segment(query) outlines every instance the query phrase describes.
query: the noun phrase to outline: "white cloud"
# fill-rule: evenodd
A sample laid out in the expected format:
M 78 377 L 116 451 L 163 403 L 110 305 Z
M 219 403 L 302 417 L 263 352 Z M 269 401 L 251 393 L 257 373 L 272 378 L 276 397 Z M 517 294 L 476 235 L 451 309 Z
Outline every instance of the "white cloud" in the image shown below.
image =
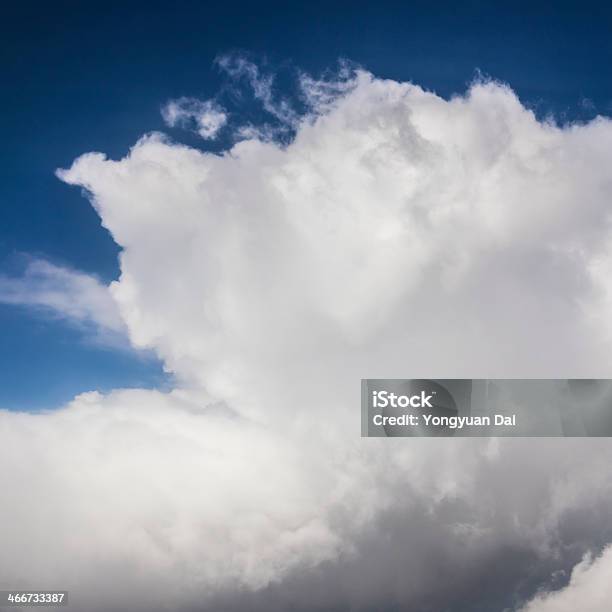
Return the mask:
M 322 598 L 321 610 L 340 605 L 348 591 L 355 610 L 394 604 L 406 606 L 445 593 L 451 602 L 464 580 L 468 584 L 513 549 L 545 559 L 558 553 L 555 543 L 562 539 L 558 523 L 567 512 L 575 517 L 587 507 L 609 514 L 608 466 L 612 457 L 606 441 L 589 440 L 589 449 L 579 440 L 506 440 L 491 454 L 487 440 L 433 440 L 401 445 L 349 436 L 332 419 L 317 423 L 309 419 L 303 403 L 297 400 L 290 411 L 303 425 L 292 430 L 283 423 L 265 425 L 249 419 L 203 393 L 183 390 L 165 394 L 153 391 L 118 391 L 105 396 L 95 393 L 81 395 L 67 408 L 41 415 L 0 412 L 0 487 L 7 493 L 2 504 L 0 572 L 5 582 L 30 589 L 41 583 L 69 588 L 72 605 L 79 610 L 142 610 L 189 609 L 218 597 L 231 599 L 228 606 L 211 604 L 211 608 L 253 610 L 256 592 L 295 576 L 303 579 L 323 563 L 347 563 L 346 574 L 335 570 L 305 591 Z M 290 596 L 298 609 L 305 609 L 313 599 L 299 590 Z M 557 489 L 571 486 L 575 501 L 559 503 Z M 441 584 L 435 566 L 453 574 L 453 582 Z M 231 600 L 236 595 L 247 597 L 242 607 Z
M 339 539 L 321 514 L 321 503 L 330 503 L 339 493 L 331 494 L 325 488 L 335 483 L 320 459 L 305 466 L 303 453 L 292 447 L 292 440 L 246 420 L 221 405 L 207 405 L 207 397 L 174 393 L 167 395 L 152 391 L 121 391 L 103 397 L 95 393 L 79 396 L 69 407 L 40 416 L 0 412 L 0 429 L 3 441 L 0 456 L 11 468 L 0 472 L 0 484 L 13 492 L 4 499 L 0 528 L 4 549 L 0 561 L 2 579 L 32 586 L 37 579 L 67 585 L 79 610 L 100 604 L 95 594 L 101 575 L 113 574 L 109 598 L 111 609 L 136 595 L 132 591 L 145 576 L 139 609 L 166 601 L 192 602 L 216 584 L 257 587 L 267 583 L 297 561 L 315 563 L 335 555 Z M 322 479 L 305 487 L 304 483 L 317 473 Z
M 441 597 L 446 592 L 430 580 L 447 559 L 472 572 L 486 571 L 512 547 L 547 561 L 560 554 L 557 542 L 576 537 L 562 522 L 568 513 L 580 516 L 595 505 L 611 516 L 612 496 L 606 486 L 610 449 L 604 440 L 529 440 L 381 441 L 359 439 L 359 379 L 363 377 L 552 377 L 609 375 L 611 348 L 600 327 L 611 327 L 606 304 L 610 279 L 604 272 L 612 246 L 609 218 L 612 124 L 605 119 L 563 128 L 536 119 L 506 86 L 484 82 L 447 101 L 414 85 L 376 79 L 364 72 L 327 88 L 305 81 L 313 112 L 297 121 L 295 139 L 285 146 L 251 137 L 219 156 L 171 143 L 158 134 L 143 137 L 123 160 L 113 161 L 98 153 L 85 154 L 58 176 L 89 191 L 103 222 L 121 248 L 121 277 L 109 288 L 136 346 L 153 348 L 178 379 L 178 389 L 166 395 L 145 391 L 81 397 L 63 411 L 41 416 L 1 413 L 3 489 L 15 491 L 4 508 L 3 540 L 10 543 L 0 574 L 17 583 L 25 577 L 75 586 L 81 610 L 121 608 L 103 588 L 111 571 L 117 594 L 150 609 L 165 599 L 187 606 L 227 592 L 261 588 L 316 570 L 324 561 L 351 564 L 357 556 L 380 581 L 347 577 L 355 608 L 392 601 L 409 608 L 420 596 Z M 270 83 L 243 65 L 263 104 L 273 104 Z M 316 594 L 337 607 L 342 592 L 328 584 Z M 396 576 L 387 583 L 378 566 Z M 404 581 L 407 566 L 418 579 Z
M 527 606 L 523 608 L 523 612 L 573 612 L 580 610 L 591 612 L 609 612 L 612 599 L 612 581 L 610 577 L 612 573 L 612 547 L 608 547 L 598 558 L 593 559 L 591 555 L 586 555 L 581 562 L 574 568 L 568 585 L 558 591 L 538 594 Z
M 183 97 L 178 99 L 169 101 L 162 109 L 162 115 L 166 124 L 170 127 L 178 126 L 188 128 L 194 127 L 195 131 L 204 139 L 209 140 L 214 139 L 223 126 L 227 123 L 227 115 L 224 109 L 212 100 L 202 101 L 195 98 Z
M 114 344 L 125 335 L 126 329 L 115 303 L 106 286 L 94 277 L 65 267 L 58 266 L 40 259 L 30 259 L 22 276 L 14 277 L 0 274 L 0 303 L 36 308 L 65 320 L 81 328 L 93 332 L 98 341 Z
M 294 141 L 286 147 L 253 139 L 241 142 L 221 157 L 170 143 L 155 135 L 143 138 L 123 161 L 108 161 L 100 154 L 87 154 L 61 175 L 65 181 L 89 188 L 105 224 L 123 249 L 121 279 L 112 289 L 136 341 L 157 350 L 173 371 L 209 386 L 231 374 L 234 388 L 251 389 L 238 377 L 273 373 L 289 353 L 297 366 L 336 376 L 335 358 L 353 373 L 368 353 L 378 372 L 443 371 L 468 376 L 605 376 L 610 370 L 610 351 L 600 341 L 608 282 L 594 271 L 610 250 L 608 157 L 612 142 L 612 123 L 604 119 L 566 129 L 538 121 L 504 85 L 476 84 L 465 96 L 446 101 L 411 84 L 377 80 L 360 72 L 352 89 L 328 113 L 302 123 Z

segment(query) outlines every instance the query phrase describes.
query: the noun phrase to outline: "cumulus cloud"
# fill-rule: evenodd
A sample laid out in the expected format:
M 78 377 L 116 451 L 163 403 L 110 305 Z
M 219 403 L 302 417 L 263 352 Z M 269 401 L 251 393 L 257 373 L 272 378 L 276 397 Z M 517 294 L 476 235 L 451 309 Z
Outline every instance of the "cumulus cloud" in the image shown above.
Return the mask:
M 81 396 L 63 410 L 41 416 L 1 413 L 0 465 L 19 467 L 2 473 L 2 489 L 15 491 L 3 509 L 3 541 L 9 541 L 0 574 L 19 584 L 32 580 L 70 585 L 81 610 L 136 608 L 213 606 L 217 609 L 376 609 L 394 605 L 414 609 L 501 609 L 520 605 L 552 571 L 569 569 L 587 549 L 599 549 L 612 539 L 612 496 L 607 476 L 612 449 L 607 440 L 380 440 L 359 438 L 360 377 L 604 377 L 610 374 L 609 304 L 612 245 L 609 217 L 612 123 L 605 118 L 563 127 L 537 119 L 505 84 L 478 82 L 465 94 L 446 100 L 413 84 L 382 80 L 359 70 L 335 81 L 300 78 L 310 111 L 278 110 L 296 133 L 288 144 L 252 135 L 218 156 L 175 143 L 159 134 L 145 135 L 121 161 L 88 152 L 58 174 L 66 183 L 83 187 L 121 250 L 121 277 L 108 288 L 135 345 L 154 350 L 178 381 L 172 394 L 138 391 Z M 246 63 L 227 70 L 249 79 L 264 107 L 272 103 L 271 84 Z M 115 594 L 104 588 L 112 578 Z
M 297 561 L 314 564 L 334 555 L 340 542 L 321 512 L 321 504 L 334 500 L 325 487 L 333 485 L 321 459 L 314 459 L 306 466 L 304 454 L 293 447 L 291 440 L 242 417 L 223 405 L 175 392 L 167 395 L 152 391 L 121 391 L 103 397 L 96 393 L 81 395 L 70 406 L 43 416 L 3 413 L 0 419 L 3 444 L 0 454 L 12 467 L 2 473 L 1 483 L 13 492 L 3 505 L 0 529 L 5 547 L 0 564 L 3 578 L 32 586 L 36 579 L 70 586 L 77 609 L 123 609 L 127 600 L 131 609 L 197 601 L 215 585 L 261 587 Z M 102 602 L 97 592 L 107 580 L 114 584 Z M 317 474 L 321 480 L 310 481 Z
M 68 268 L 56 265 L 44 260 L 34 258 L 29 260 L 22 276 L 0 275 L 0 303 L 28 307 L 40 310 L 52 316 L 58 317 L 90 333 L 100 342 L 114 344 L 120 341 L 126 333 L 126 329 L 116 304 L 105 285 L 93 276 Z
M 536 119 L 507 87 L 493 83 L 476 84 L 466 95 L 446 101 L 411 84 L 382 81 L 360 72 L 352 89 L 326 114 L 304 119 L 294 140 L 286 147 L 256 139 L 241 141 L 221 157 L 171 143 L 155 134 L 144 137 L 122 161 L 107 160 L 102 154 L 86 154 L 60 175 L 66 182 L 87 187 L 106 225 L 122 248 L 122 278 L 112 289 L 136 342 L 156 349 L 173 370 L 210 385 L 223 372 L 276 370 L 278 355 L 292 354 L 301 367 L 310 368 L 322 344 L 328 347 L 317 369 L 336 373 L 322 364 L 337 357 L 350 372 L 363 358 L 365 345 L 376 351 L 376 371 L 439 371 L 468 376 L 604 376 L 611 368 L 608 347 L 600 342 L 608 304 L 605 268 L 610 249 L 608 167 L 612 130 L 609 119 L 563 128 Z M 346 344 L 359 347 L 346 364 Z
M 69 589 L 72 605 L 79 610 L 119 610 L 196 609 L 203 604 L 215 610 L 324 610 L 341 606 L 358 610 L 378 609 L 381 605 L 470 611 L 507 600 L 528 579 L 548 580 L 548 573 L 569 566 L 583 547 L 598 546 L 612 528 L 608 468 L 612 455 L 608 442 L 596 439 L 589 448 L 578 440 L 550 440 L 544 443 L 517 439 L 498 443 L 479 440 L 420 440 L 416 446 L 389 445 L 385 441 L 349 439 L 335 426 L 309 424 L 309 436 L 258 423 L 201 393 L 180 391 L 164 394 L 153 391 L 117 391 L 106 396 L 95 393 L 80 396 L 67 408 L 44 415 L 0 413 L 1 460 L 0 485 L 10 493 L 3 501 L 0 529 L 4 549 L 0 569 L 3 580 L 30 588 L 42 583 Z M 580 531 L 595 518 L 596 527 L 589 539 Z
M 178 99 L 169 101 L 162 109 L 162 115 L 166 124 L 170 127 L 178 126 L 190 129 L 193 128 L 203 139 L 207 140 L 214 139 L 227 121 L 227 115 L 223 107 L 211 100 L 202 101 L 195 98 L 183 97 Z

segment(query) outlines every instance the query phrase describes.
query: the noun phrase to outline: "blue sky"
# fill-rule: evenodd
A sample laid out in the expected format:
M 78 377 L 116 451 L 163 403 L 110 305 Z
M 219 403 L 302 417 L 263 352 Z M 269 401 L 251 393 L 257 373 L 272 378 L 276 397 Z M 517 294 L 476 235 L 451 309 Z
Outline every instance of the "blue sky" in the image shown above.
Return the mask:
M 0 39 L 2 75 L 2 162 L 4 178 L 0 186 L 0 273 L 14 274 L 28 255 L 97 275 L 105 284 L 118 276 L 117 247 L 102 227 L 94 210 L 79 191 L 57 180 L 54 169 L 69 166 L 75 157 L 87 151 L 102 151 L 114 158 L 122 156 L 144 132 L 166 129 L 159 111 L 162 103 L 181 96 L 212 97 L 223 85 L 223 77 L 213 63 L 218 54 L 241 51 L 274 69 L 297 67 L 316 74 L 346 57 L 382 77 L 413 81 L 444 96 L 463 91 L 478 71 L 509 83 L 525 103 L 542 116 L 552 112 L 561 121 L 588 120 L 596 114 L 612 114 L 612 36 L 612 9 L 597 5 L 555 3 L 499 9 L 486 2 L 450 3 L 432 8 L 430 3 L 204 3 L 200 2 L 56 3 L 22 3 L 4 9 Z M 0 346 L 0 407 L 30 409 L 59 405 L 83 390 L 123 387 L 157 387 L 169 384 L 160 364 L 150 356 L 96 345 L 77 329 L 31 309 L 0 304 L 2 339 Z M 176 137 L 189 141 L 184 132 Z

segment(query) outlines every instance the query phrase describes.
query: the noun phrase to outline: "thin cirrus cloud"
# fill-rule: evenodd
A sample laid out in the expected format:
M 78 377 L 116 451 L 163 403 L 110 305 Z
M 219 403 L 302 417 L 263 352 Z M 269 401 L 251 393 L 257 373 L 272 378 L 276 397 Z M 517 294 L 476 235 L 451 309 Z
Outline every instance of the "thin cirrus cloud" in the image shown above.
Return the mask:
M 0 463 L 17 467 L 0 473 L 0 487 L 14 492 L 4 504 L 0 535 L 7 552 L 0 560 L 0 574 L 21 585 L 39 579 L 66 586 L 81 610 L 178 608 L 206 605 L 220 610 L 425 608 L 473 610 L 485 603 L 492 609 L 519 609 L 559 571 L 569 571 L 587 550 L 600 551 L 612 540 L 612 497 L 608 473 L 612 450 L 607 440 L 382 440 L 359 439 L 359 379 L 363 377 L 532 377 L 607 376 L 610 370 L 610 276 L 612 237 L 609 227 L 611 122 L 601 117 L 582 125 L 559 126 L 536 118 L 506 85 L 481 81 L 448 101 L 411 83 L 382 80 L 360 69 L 322 80 L 301 76 L 298 84 L 308 109 L 301 114 L 282 103 L 276 120 L 287 123 L 294 137 L 281 144 L 254 130 L 220 155 L 177 144 L 158 134 L 145 135 L 122 160 L 110 160 L 100 153 L 87 153 L 57 175 L 66 183 L 83 187 L 121 251 L 121 276 L 109 290 L 134 345 L 155 350 L 178 383 L 171 393 L 139 390 L 84 394 L 63 409 L 40 416 L 0 412 Z M 272 79 L 241 64 L 228 75 L 247 81 L 264 107 L 276 104 Z M 30 502 L 44 492 L 46 505 Z
M 299 115 L 286 98 L 277 98 L 274 93 L 275 74 L 269 72 L 263 73 L 257 65 L 240 55 L 232 54 L 219 56 L 216 60 L 217 66 L 223 71 L 235 82 L 245 81 L 254 97 L 261 105 L 264 110 L 278 120 L 284 126 L 295 126 L 299 119 Z

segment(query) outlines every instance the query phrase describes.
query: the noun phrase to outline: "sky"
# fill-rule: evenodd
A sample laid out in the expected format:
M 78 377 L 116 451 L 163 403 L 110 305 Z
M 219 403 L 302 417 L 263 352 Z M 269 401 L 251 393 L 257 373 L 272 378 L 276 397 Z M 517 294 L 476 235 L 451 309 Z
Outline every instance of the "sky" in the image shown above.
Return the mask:
M 611 597 L 612 495 L 609 474 L 612 447 L 608 439 L 533 439 L 395 440 L 359 438 L 361 378 L 609 378 L 612 371 L 610 166 L 612 154 L 611 14 L 598 6 L 549 4 L 500 10 L 476 3 L 432 9 L 424 4 L 173 5 L 150 3 L 21 5 L 10 8 L 2 27 L 4 179 L 0 225 L 0 362 L 0 489 L 10 492 L 0 510 L 0 588 L 69 588 L 75 610 L 430 610 L 500 612 L 604 612 Z

